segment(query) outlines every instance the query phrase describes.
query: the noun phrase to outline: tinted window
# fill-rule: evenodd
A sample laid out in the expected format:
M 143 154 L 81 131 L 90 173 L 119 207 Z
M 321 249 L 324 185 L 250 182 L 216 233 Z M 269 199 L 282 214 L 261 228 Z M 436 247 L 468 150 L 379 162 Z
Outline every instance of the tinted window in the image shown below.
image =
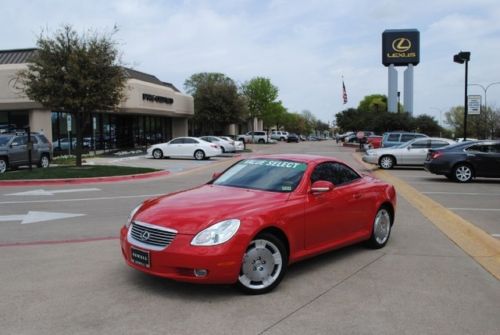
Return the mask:
M 189 144 L 197 144 L 200 143 L 196 140 L 191 138 L 185 138 L 184 141 L 184 143 Z
M 431 140 L 431 148 L 438 148 L 442 147 L 450 145 L 449 144 L 448 142 L 437 140 Z
M 427 140 L 418 140 L 420 141 L 415 141 L 412 145 L 411 143 L 411 148 L 428 148 L 429 146 L 429 141 Z
M 17 143 L 17 145 L 23 145 L 27 144 L 27 136 L 16 136 L 18 137 L 14 138 L 13 142 Z
M 37 136 L 39 140 L 43 143 L 49 143 L 48 139 L 43 135 L 39 135 Z
M 337 163 L 329 162 L 327 163 L 323 163 L 317 166 L 313 172 L 311 176 L 311 183 L 320 180 L 330 181 L 335 185 L 341 185 L 352 181 L 361 177 L 354 171 L 348 167 L 343 164 Z
M 466 149 L 466 151 L 480 152 L 484 152 L 485 153 L 489 152 L 489 147 L 488 145 L 476 144 L 478 145 L 474 145 Z
M 413 134 L 403 134 L 401 137 L 401 142 L 407 142 L 417 137 Z
M 6 145 L 9 141 L 12 138 L 9 136 L 0 136 L 0 145 Z
M 243 188 L 256 189 L 277 192 L 292 192 L 298 185 L 307 167 L 305 163 L 283 160 L 250 159 L 241 161 L 231 167 L 218 178 L 214 182 L 215 185 L 219 185 Z
M 38 142 L 38 141 L 37 137 L 33 136 L 31 136 L 31 140 L 33 144 L 37 144 Z
M 400 135 L 398 134 L 390 134 L 387 139 L 387 141 L 392 141 L 390 142 L 394 141 L 398 142 L 399 140 Z
M 184 139 L 182 138 L 177 138 L 179 139 L 175 139 L 170 142 L 170 144 L 180 144 L 184 143 Z
M 500 144 L 495 144 L 491 146 L 490 151 L 494 153 L 500 153 Z

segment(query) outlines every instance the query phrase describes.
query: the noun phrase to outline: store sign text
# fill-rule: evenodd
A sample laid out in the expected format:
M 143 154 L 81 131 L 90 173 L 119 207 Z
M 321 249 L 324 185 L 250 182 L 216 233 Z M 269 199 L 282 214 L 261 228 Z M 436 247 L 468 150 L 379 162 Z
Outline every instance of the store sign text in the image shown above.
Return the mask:
M 143 101 L 153 102 L 169 104 L 173 104 L 174 100 L 173 99 L 168 97 L 160 96 L 149 94 L 143 93 L 142 96 Z

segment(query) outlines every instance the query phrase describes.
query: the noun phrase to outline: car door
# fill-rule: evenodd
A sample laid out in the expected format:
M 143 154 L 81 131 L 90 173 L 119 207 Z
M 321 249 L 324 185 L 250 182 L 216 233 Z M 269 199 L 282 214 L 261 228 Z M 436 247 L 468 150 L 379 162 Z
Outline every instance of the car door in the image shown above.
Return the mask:
M 468 160 L 472 160 L 474 165 L 475 169 L 476 176 L 483 177 L 494 177 L 499 175 L 500 167 L 500 152 L 496 150 L 498 150 L 499 145 L 489 144 L 477 144 L 467 149 Z
M 312 249 L 341 244 L 353 239 L 360 231 L 365 223 L 363 217 L 367 216 L 364 212 L 362 203 L 367 200 L 362 191 L 362 180 L 360 176 L 349 168 L 342 164 L 334 162 L 328 162 L 320 164 L 316 167 L 311 175 L 310 183 L 320 180 L 330 181 L 335 185 L 334 189 L 328 192 L 317 194 L 309 193 L 305 213 L 305 243 L 306 249 Z
M 171 140 L 165 147 L 163 151 L 164 151 L 164 156 L 181 156 L 182 154 L 183 145 L 184 141 L 184 138 L 178 138 Z
M 187 157 L 193 157 L 196 150 L 201 148 L 200 142 L 198 140 L 191 138 L 185 138 L 182 147 L 182 156 Z
M 20 136 L 15 136 L 11 143 L 9 147 L 9 159 L 10 163 L 14 165 L 25 164 L 28 162 L 27 138 L 25 134 Z
M 428 151 L 430 147 L 430 140 L 426 139 L 420 139 L 416 140 L 406 147 L 402 154 L 402 163 L 406 165 L 422 165 L 426 158 Z

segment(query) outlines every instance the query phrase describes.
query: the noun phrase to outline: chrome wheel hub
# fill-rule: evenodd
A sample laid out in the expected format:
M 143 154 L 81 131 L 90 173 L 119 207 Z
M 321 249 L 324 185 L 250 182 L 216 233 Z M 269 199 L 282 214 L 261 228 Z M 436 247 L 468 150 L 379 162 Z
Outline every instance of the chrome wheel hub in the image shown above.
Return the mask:
M 0 173 L 4 173 L 6 170 L 7 166 L 5 161 L 4 160 L 0 160 Z
M 49 161 L 48 157 L 44 156 L 43 156 L 41 160 L 41 165 L 43 168 L 47 168 L 49 165 Z
M 466 166 L 460 166 L 456 171 L 456 178 L 460 181 L 468 181 L 472 176 L 472 171 Z
M 386 209 L 381 209 L 377 214 L 374 224 L 374 235 L 375 239 L 378 244 L 384 244 L 387 240 L 389 238 L 391 221 L 390 216 Z
M 282 266 L 282 256 L 276 245 L 269 241 L 265 240 L 253 240 L 244 256 L 240 275 L 239 279 L 240 283 L 249 288 L 254 289 L 260 289 L 265 288 L 274 283 L 279 276 Z
M 393 164 L 392 159 L 388 157 L 385 157 L 381 159 L 381 163 L 380 164 L 383 168 L 387 169 L 391 168 Z

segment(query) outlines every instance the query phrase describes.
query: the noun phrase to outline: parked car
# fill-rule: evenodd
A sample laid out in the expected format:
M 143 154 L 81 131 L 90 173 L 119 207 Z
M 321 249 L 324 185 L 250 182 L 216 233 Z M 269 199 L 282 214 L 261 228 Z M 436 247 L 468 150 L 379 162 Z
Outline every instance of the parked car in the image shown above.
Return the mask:
M 235 140 L 228 136 L 220 136 L 221 138 L 226 140 L 231 143 L 232 143 L 235 148 L 236 153 L 237 152 L 239 151 L 243 151 L 245 150 L 245 146 L 244 142 Z
M 382 145 L 381 147 L 385 148 L 395 146 L 407 142 L 416 138 L 427 137 L 429 137 L 427 135 L 419 133 L 403 132 L 387 132 L 383 134 Z
M 430 151 L 424 164 L 425 170 L 431 173 L 446 176 L 448 179 L 463 183 L 468 182 L 477 177 L 500 178 L 500 140 L 485 140 L 483 141 L 463 142 L 444 148 Z
M 127 264 L 133 268 L 146 273 L 176 280 L 197 283 L 235 283 L 244 291 L 251 294 L 267 293 L 277 286 L 285 274 L 288 265 L 308 257 L 363 241 L 373 248 L 383 248 L 389 239 L 396 209 L 396 193 L 394 187 L 370 176 L 363 176 L 344 163 L 331 157 L 287 154 L 289 155 L 269 155 L 240 160 L 221 174 L 214 174 L 214 179 L 207 184 L 185 191 L 153 198 L 142 203 L 131 212 L 128 222 L 121 228 L 120 235 L 121 251 Z
M 371 135 L 367 137 L 367 138 L 365 146 L 365 150 L 372 149 L 377 149 L 381 147 L 382 139 L 384 137 L 377 135 Z
M 271 139 L 279 141 L 286 141 L 289 135 L 289 133 L 285 131 L 272 131 L 270 136 L 271 138 Z
M 383 169 L 390 169 L 398 165 L 423 165 L 428 153 L 429 149 L 434 149 L 448 146 L 457 142 L 444 138 L 416 138 L 416 139 L 399 145 L 387 148 L 371 149 L 366 152 L 361 159 L 365 162 L 378 165 Z
M 251 131 L 244 134 L 237 135 L 237 140 L 247 143 L 258 143 L 267 143 L 269 142 L 268 137 L 266 132 L 262 131 Z
M 287 141 L 288 143 L 293 142 L 299 143 L 299 136 L 297 134 L 291 133 L 287 135 Z
M 20 133 L 12 134 L 4 133 L 0 135 L 0 173 L 4 173 L 7 169 L 29 164 L 28 134 L 24 133 Z M 31 133 L 30 135 L 32 146 L 32 162 L 40 167 L 45 168 L 49 167 L 50 162 L 52 159 L 52 145 L 44 135 L 39 133 Z
M 203 136 L 199 138 L 205 141 L 219 145 L 222 151 L 222 153 L 229 152 L 235 152 L 236 150 L 234 144 L 220 137 L 214 136 Z
M 191 157 L 197 160 L 209 159 L 209 158 L 220 155 L 222 152 L 221 148 L 217 145 L 198 138 L 190 137 L 179 137 L 165 143 L 161 143 L 153 145 L 147 149 L 147 156 L 157 159 L 173 157 Z

